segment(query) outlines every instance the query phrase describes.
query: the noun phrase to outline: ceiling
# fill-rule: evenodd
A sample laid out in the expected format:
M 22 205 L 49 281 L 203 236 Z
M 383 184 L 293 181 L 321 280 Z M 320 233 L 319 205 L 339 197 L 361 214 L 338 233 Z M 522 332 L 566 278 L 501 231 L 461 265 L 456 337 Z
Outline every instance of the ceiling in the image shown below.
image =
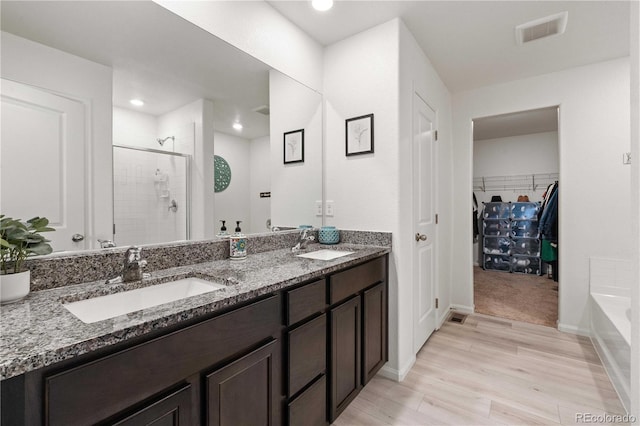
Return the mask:
M 321 13 L 312 10 L 309 1 L 266 0 L 279 12 L 323 45 L 329 45 L 396 17 L 402 18 L 449 89 L 453 93 L 629 55 L 629 1 L 413 1 L 337 0 L 333 10 Z M 250 139 L 269 134 L 269 117 L 251 111 L 257 107 L 268 104 L 268 66 L 151 2 L 115 1 L 73 1 L 63 2 L 2 0 L 2 30 L 54 47 L 111 67 L 114 71 L 114 105 L 132 109 L 127 101 L 133 97 L 143 98 L 147 102 L 142 111 L 158 116 L 202 97 L 214 100 L 215 130 L 237 135 L 230 125 L 239 117 L 245 126 L 240 136 Z M 563 11 L 569 11 L 566 34 L 521 45 L 516 44 L 514 26 Z
M 415 38 L 445 84 L 453 94 L 485 86 L 521 79 L 621 57 L 629 56 L 630 21 L 629 1 L 430 1 L 346 1 L 336 0 L 333 8 L 326 12 L 316 12 L 310 5 L 310 1 L 266 0 L 270 5 L 320 43 L 327 46 L 397 17 L 401 18 Z M 557 113 L 555 107 L 474 120 L 474 140 L 491 139 L 557 130 Z M 523 45 L 516 43 L 515 26 L 555 14 L 568 11 L 568 23 L 564 34 L 534 41 Z
M 346 1 L 336 0 L 333 8 L 326 12 L 318 12 L 312 9 L 309 1 L 267 0 L 270 5 L 320 43 L 326 46 L 397 17 L 403 20 L 450 91 L 455 93 L 493 84 L 520 79 L 629 55 L 629 1 L 364 1 Z M 515 26 L 564 11 L 568 11 L 568 24 L 564 34 L 521 45 L 516 44 Z
M 269 104 L 268 74 L 270 67 L 152 2 L 122 1 L 4 1 L 0 2 L 2 30 L 73 54 L 113 68 L 113 105 L 157 116 L 174 110 L 198 99 L 205 98 L 214 101 L 214 129 L 250 139 L 269 135 L 269 117 L 255 112 L 254 108 Z M 128 103 L 131 98 L 142 98 L 146 104 L 141 108 L 134 108 Z M 241 134 L 231 128 L 236 118 L 240 120 L 244 127 Z
M 533 110 L 523 111 L 476 119 L 473 120 L 473 140 L 476 141 L 539 133 L 557 131 L 558 129 L 558 107 L 550 107 Z

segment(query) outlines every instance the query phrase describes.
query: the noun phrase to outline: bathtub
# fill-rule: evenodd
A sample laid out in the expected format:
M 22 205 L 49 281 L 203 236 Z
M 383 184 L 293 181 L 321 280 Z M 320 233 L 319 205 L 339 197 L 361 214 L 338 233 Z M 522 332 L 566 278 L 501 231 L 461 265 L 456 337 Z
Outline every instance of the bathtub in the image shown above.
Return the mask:
M 631 332 L 631 298 L 625 296 L 595 293 L 591 293 L 591 339 L 616 390 L 628 413 L 630 409 L 630 366 L 631 346 L 630 342 Z
M 634 263 L 629 259 L 619 259 L 591 257 L 589 262 L 591 339 L 606 370 L 626 410 L 630 411 L 630 386 L 631 328 L 631 286 L 633 282 L 633 273 Z

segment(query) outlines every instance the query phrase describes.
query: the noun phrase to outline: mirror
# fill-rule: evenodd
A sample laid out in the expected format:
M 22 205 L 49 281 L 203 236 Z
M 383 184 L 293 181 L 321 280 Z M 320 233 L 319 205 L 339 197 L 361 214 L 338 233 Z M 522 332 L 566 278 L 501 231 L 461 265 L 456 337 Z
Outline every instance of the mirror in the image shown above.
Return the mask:
M 21 128 L 3 130 L 3 143 L 13 136 L 23 148 L 11 151 L 2 146 L 2 213 L 16 217 L 47 216 L 58 230 L 53 244 L 56 251 L 100 248 L 98 240 L 113 240 L 118 245 L 155 243 L 175 240 L 214 238 L 223 220 L 232 233 L 238 220 L 244 233 L 267 232 L 271 226 L 296 227 L 302 224 L 321 226 L 322 217 L 315 212 L 322 199 L 322 96 L 153 2 L 114 2 L 2 1 L 2 79 L 19 85 L 12 93 L 2 93 L 2 111 L 18 115 L 27 107 L 30 114 Z M 11 163 L 19 170 L 23 165 L 12 159 L 29 154 L 31 164 L 40 164 L 39 182 L 29 186 L 31 204 L 22 205 L 17 196 L 6 200 L 7 188 L 16 185 L 9 172 Z M 305 161 L 285 164 L 285 133 L 304 129 L 304 139 L 297 142 Z M 24 143 L 25 128 L 45 129 L 28 135 L 29 144 Z M 143 99 L 144 106 L 132 106 L 130 99 Z M 49 147 L 40 158 L 38 143 Z M 218 162 L 218 174 L 214 173 L 214 155 Z M 41 111 L 57 111 L 52 118 Z M 39 102 L 43 93 L 51 98 Z M 241 123 L 241 132 L 232 126 Z

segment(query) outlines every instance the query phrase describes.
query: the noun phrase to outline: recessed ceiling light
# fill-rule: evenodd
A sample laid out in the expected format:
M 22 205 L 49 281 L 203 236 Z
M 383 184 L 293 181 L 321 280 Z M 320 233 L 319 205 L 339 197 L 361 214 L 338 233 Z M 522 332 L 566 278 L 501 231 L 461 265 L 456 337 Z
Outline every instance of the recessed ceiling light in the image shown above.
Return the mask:
M 144 105 L 144 101 L 143 101 L 139 99 L 131 99 L 130 102 L 132 105 L 137 106 L 139 107 Z
M 332 8 L 333 4 L 333 0 L 312 0 L 312 5 L 315 10 L 320 11 L 326 11 Z
M 235 130 L 240 131 L 244 128 L 243 127 L 242 124 L 238 122 L 234 122 L 232 126 Z

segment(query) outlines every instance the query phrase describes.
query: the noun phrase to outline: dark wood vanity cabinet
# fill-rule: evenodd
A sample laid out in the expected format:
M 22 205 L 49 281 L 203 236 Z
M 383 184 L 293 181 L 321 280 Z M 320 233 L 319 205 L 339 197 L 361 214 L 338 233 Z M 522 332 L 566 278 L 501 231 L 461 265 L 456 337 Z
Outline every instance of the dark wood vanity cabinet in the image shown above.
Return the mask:
M 96 424 L 128 424 L 189 425 L 207 424 L 226 425 L 249 424 L 279 425 L 282 421 L 280 403 L 282 392 L 281 348 L 280 341 L 282 326 L 281 296 L 276 294 L 216 316 L 108 354 L 81 361 L 70 361 L 42 369 L 20 376 L 3 388 L 23 393 L 25 398 L 18 398 L 12 410 L 5 414 L 3 405 L 3 424 L 64 426 Z M 236 422 L 248 413 L 255 419 L 260 418 L 260 423 Z
M 330 311 L 331 330 L 330 349 L 331 370 L 330 407 L 330 421 L 335 420 L 338 416 L 355 397 L 362 387 L 361 378 L 361 301 L 359 296 L 355 296 Z
M 165 395 L 143 406 L 120 420 L 103 422 L 101 423 L 117 426 L 136 426 L 143 425 L 166 426 L 177 426 L 190 424 L 192 420 L 192 395 L 193 389 L 190 384 L 186 384 L 176 390 Z
M 200 321 L 194 320 L 187 326 L 174 326 L 171 331 L 160 331 L 2 381 L 2 424 L 64 426 L 96 424 L 103 425 L 282 425 L 324 425 L 333 421 L 388 359 L 387 324 L 387 259 L 386 255 L 314 281 L 281 291 Z
M 387 255 L 329 276 L 329 301 L 331 305 L 329 318 L 331 333 L 329 347 L 330 390 L 329 394 L 330 400 L 329 419 L 332 423 L 366 384 L 388 360 Z
M 206 376 L 206 425 L 211 426 L 227 426 L 244 425 L 249 426 L 278 425 L 277 402 L 280 398 L 278 383 L 281 377 L 274 375 L 275 363 L 279 362 L 277 355 L 277 341 L 274 340 L 243 357 L 214 371 Z
M 326 382 L 327 354 L 326 280 L 322 279 L 285 292 L 286 307 L 285 311 L 286 325 L 285 333 L 286 409 L 287 414 L 286 423 L 290 425 L 297 425 L 301 424 L 313 426 L 327 425 Z

